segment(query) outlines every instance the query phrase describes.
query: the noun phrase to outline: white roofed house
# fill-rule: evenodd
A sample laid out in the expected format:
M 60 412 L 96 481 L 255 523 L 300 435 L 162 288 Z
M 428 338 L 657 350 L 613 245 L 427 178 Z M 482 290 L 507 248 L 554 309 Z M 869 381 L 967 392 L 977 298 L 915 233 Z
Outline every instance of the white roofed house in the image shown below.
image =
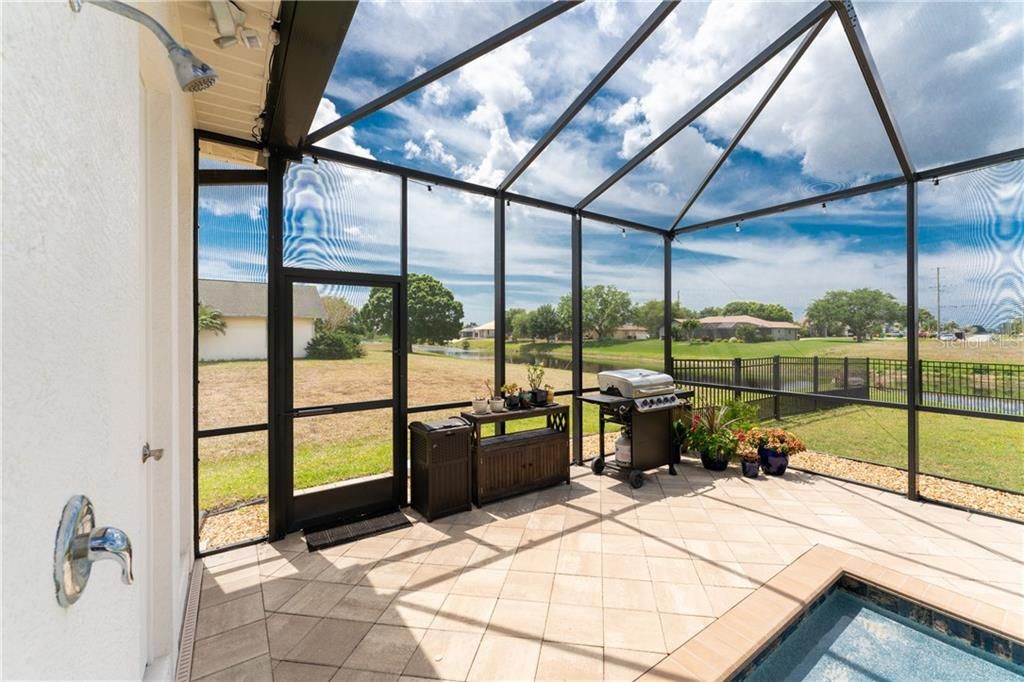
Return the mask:
M 460 338 L 465 339 L 493 339 L 495 334 L 495 322 L 491 321 L 477 326 L 472 326 L 465 328 L 460 331 Z
M 267 284 L 261 283 L 209 280 L 200 279 L 198 288 L 200 304 L 219 312 L 224 322 L 224 330 L 201 329 L 199 336 L 199 361 L 214 361 L 267 359 Z M 315 320 L 325 316 L 325 310 L 316 286 L 296 285 L 293 291 L 293 357 L 304 358 L 306 345 L 313 338 Z
M 800 326 L 791 322 L 765 320 L 747 315 L 734 315 L 732 316 L 711 316 L 700 318 L 700 326 L 696 335 L 703 338 L 722 339 L 727 339 L 737 336 L 737 328 L 745 325 L 754 327 L 762 338 L 769 340 L 797 340 Z

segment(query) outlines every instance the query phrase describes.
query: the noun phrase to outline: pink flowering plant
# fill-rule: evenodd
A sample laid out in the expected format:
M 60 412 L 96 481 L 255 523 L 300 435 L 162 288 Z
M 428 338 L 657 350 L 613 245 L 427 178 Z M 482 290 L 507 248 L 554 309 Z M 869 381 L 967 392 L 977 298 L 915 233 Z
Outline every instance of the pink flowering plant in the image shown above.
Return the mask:
M 756 427 L 742 433 L 738 436 L 744 448 L 751 449 L 756 453 L 760 449 L 770 449 L 787 456 L 807 450 L 805 444 L 793 434 L 781 428 L 766 428 Z

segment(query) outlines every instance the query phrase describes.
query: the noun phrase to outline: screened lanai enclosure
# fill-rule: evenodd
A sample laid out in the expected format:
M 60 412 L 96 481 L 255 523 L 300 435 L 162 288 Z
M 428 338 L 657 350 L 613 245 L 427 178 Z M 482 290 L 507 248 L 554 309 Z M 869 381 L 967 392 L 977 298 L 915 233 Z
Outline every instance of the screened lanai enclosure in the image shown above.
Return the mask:
M 791 466 L 936 502 L 1024 519 L 1024 5 L 1013 2 L 773 2 L 749 4 L 740 12 L 721 3 L 563 2 L 283 3 L 267 101 L 249 141 L 201 130 L 196 136 L 196 539 L 201 554 L 408 500 L 408 423 L 450 415 L 508 384 L 527 385 L 527 368 L 539 365 L 558 400 L 570 403 L 571 457 L 580 466 L 597 452 L 598 416 L 573 397 L 596 391 L 598 370 L 639 367 L 665 371 L 701 406 L 748 402 L 763 425 L 781 425 L 809 447 Z

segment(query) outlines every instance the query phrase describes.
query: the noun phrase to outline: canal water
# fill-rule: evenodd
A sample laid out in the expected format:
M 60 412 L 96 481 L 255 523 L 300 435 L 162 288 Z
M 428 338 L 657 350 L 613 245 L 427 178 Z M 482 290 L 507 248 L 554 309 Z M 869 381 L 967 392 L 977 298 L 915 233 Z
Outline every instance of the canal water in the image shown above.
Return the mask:
M 660 371 L 664 371 L 660 363 L 640 359 L 627 361 L 620 359 L 608 361 L 594 361 L 584 358 L 583 365 L 583 370 L 585 374 L 617 369 L 630 368 L 642 368 Z M 557 357 L 541 353 L 536 354 L 509 352 L 506 356 L 506 363 L 511 364 L 520 364 L 524 365 L 535 364 L 548 368 L 571 370 L 571 360 L 567 358 Z M 413 345 L 413 352 L 439 355 L 469 360 L 493 360 L 493 354 L 473 349 L 465 349 L 451 346 Z

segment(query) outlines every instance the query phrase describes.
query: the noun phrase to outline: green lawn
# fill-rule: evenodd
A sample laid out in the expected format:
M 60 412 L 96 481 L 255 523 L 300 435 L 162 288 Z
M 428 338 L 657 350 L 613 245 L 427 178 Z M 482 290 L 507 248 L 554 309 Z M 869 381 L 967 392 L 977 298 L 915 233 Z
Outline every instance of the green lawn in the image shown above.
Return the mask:
M 806 357 L 815 355 L 850 354 L 856 344 L 852 339 L 832 338 L 809 338 L 796 341 L 784 341 L 753 343 L 707 342 L 673 342 L 673 357 L 719 359 L 763 357 L 776 355 Z M 630 360 L 639 359 L 659 363 L 663 356 L 663 341 L 655 339 L 641 341 L 617 340 L 587 341 L 584 345 L 584 356 L 593 359 L 617 359 Z M 506 353 L 548 354 L 562 358 L 571 358 L 571 343 L 533 343 L 506 343 Z M 880 344 L 901 345 L 897 342 L 878 341 L 859 345 L 863 349 Z M 478 350 L 486 348 L 481 341 Z
M 919 418 L 919 443 L 920 471 L 972 482 L 1024 492 L 1024 425 L 1011 422 L 946 415 L 920 413 Z M 907 465 L 907 425 L 905 412 L 901 410 L 858 406 L 850 406 L 783 419 L 778 424 L 798 435 L 811 450 L 905 469 Z

